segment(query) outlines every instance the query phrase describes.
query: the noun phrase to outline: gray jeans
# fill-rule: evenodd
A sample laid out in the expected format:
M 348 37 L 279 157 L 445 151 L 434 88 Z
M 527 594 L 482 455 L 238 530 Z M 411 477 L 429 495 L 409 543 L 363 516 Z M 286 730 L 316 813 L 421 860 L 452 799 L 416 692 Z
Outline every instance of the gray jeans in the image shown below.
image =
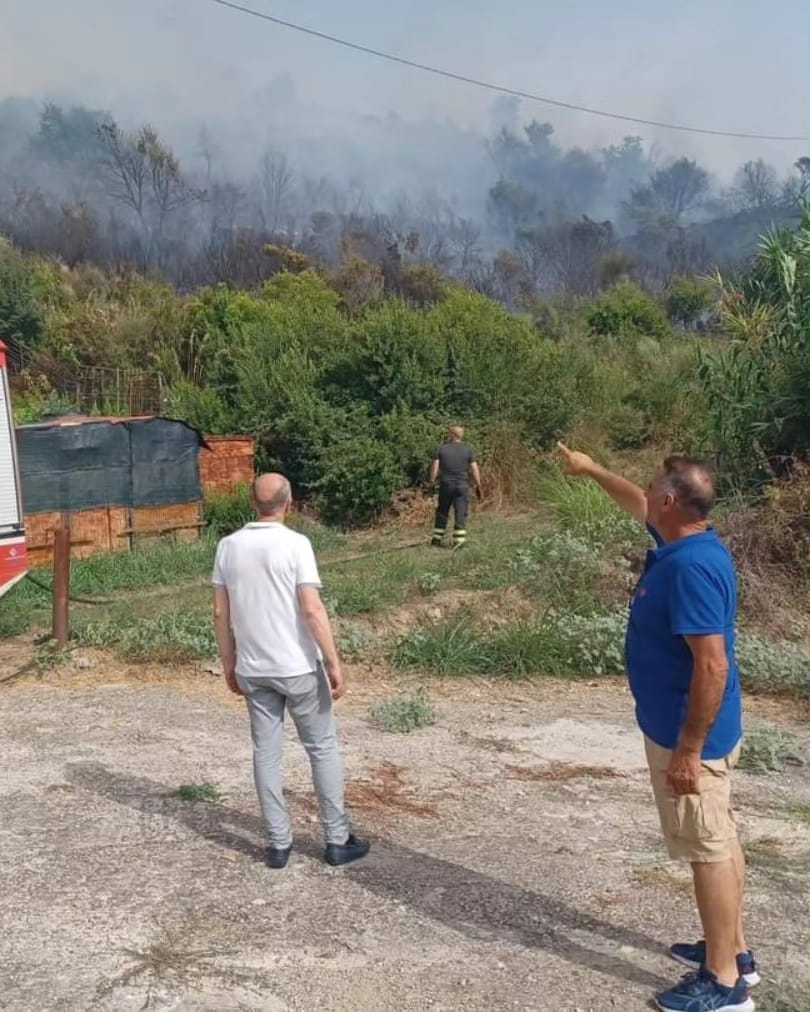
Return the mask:
M 331 691 L 325 673 L 321 669 L 304 675 L 283 678 L 247 679 L 239 677 L 239 685 L 244 691 L 251 722 L 255 783 L 270 845 L 279 849 L 292 845 L 292 827 L 284 800 L 282 763 L 284 714 L 288 709 L 301 741 L 308 754 L 327 843 L 344 844 L 350 834 L 344 806 L 344 777 L 332 706 Z

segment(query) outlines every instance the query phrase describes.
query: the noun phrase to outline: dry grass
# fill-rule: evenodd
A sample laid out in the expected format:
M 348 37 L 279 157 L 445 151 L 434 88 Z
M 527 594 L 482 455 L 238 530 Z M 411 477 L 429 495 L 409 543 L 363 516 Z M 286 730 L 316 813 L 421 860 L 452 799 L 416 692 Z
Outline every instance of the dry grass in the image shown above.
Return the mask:
M 692 877 L 687 874 L 683 876 L 678 875 L 664 867 L 653 866 L 636 869 L 633 873 L 633 879 L 640 884 L 654 888 L 663 888 L 679 894 L 691 896 L 693 891 Z
M 717 524 L 734 556 L 741 574 L 741 600 L 745 612 L 757 617 L 759 625 L 772 634 L 783 635 L 795 622 L 796 614 L 787 612 L 782 602 L 807 597 L 810 568 L 810 465 L 796 465 L 790 479 L 774 483 L 756 506 L 730 512 Z M 774 587 L 780 588 L 780 593 L 774 593 Z
M 502 754 L 506 753 L 515 754 L 519 754 L 525 752 L 525 750 L 509 739 L 505 739 L 493 737 L 477 737 L 463 731 L 458 734 L 459 741 L 487 750 Z
M 432 527 L 436 505 L 436 498 L 420 490 L 408 489 L 397 494 L 392 503 L 389 512 L 397 527 L 406 528 L 422 528 L 426 530 Z
M 346 786 L 346 802 L 349 808 L 369 816 L 384 817 L 399 814 L 413 815 L 424 819 L 439 819 L 439 812 L 433 803 L 422 800 L 413 786 L 407 783 L 402 767 L 385 760 L 373 770 L 370 777 L 350 779 Z M 318 811 L 317 799 L 312 792 L 300 799 L 303 807 L 312 814 Z
M 346 789 L 346 801 L 351 808 L 371 814 L 389 814 L 393 812 L 416 815 L 423 818 L 439 818 L 439 813 L 434 805 L 420 800 L 413 787 L 407 784 L 402 768 L 393 763 L 385 761 L 374 770 L 371 778 L 356 779 L 349 782 Z
M 583 778 L 598 779 L 621 779 L 627 775 L 623 772 L 609 767 L 589 766 L 557 761 L 552 761 L 546 766 L 541 768 L 512 765 L 506 765 L 510 778 L 528 781 L 539 781 L 562 782 Z
M 743 844 L 743 848 L 747 864 L 752 867 L 772 869 L 775 864 L 779 864 L 784 858 L 784 842 L 774 837 L 761 837 Z

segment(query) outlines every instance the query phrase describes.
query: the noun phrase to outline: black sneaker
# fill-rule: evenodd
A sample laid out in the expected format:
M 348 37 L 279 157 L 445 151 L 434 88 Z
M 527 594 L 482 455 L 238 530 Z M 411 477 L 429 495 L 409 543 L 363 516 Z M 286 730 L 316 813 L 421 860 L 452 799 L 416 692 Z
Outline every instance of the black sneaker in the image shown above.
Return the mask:
M 281 869 L 286 866 L 292 850 L 292 846 L 285 848 L 278 848 L 267 846 L 265 856 L 265 862 L 268 867 L 274 869 Z
M 360 839 L 350 834 L 345 844 L 341 845 L 331 843 L 326 845 L 325 856 L 326 862 L 334 867 L 347 864 L 365 857 L 370 851 L 370 842 Z

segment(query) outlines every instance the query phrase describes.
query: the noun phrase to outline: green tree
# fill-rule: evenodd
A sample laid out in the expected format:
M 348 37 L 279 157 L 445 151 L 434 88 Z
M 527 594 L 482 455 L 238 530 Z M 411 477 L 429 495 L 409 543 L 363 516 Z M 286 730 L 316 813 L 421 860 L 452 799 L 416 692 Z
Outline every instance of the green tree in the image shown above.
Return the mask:
M 0 237 L 0 339 L 9 346 L 11 361 L 19 366 L 29 357 L 42 338 L 45 321 L 45 308 L 34 270 L 19 253 Z

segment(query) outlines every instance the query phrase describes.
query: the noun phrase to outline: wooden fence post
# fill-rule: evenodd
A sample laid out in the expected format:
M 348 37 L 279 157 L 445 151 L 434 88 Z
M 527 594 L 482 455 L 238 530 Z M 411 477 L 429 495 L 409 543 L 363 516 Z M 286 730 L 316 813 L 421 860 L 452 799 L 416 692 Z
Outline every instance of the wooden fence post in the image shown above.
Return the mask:
M 66 649 L 69 637 L 70 560 L 71 552 L 71 528 L 69 514 L 63 514 L 61 526 L 54 531 L 53 596 L 52 635 L 59 649 Z

